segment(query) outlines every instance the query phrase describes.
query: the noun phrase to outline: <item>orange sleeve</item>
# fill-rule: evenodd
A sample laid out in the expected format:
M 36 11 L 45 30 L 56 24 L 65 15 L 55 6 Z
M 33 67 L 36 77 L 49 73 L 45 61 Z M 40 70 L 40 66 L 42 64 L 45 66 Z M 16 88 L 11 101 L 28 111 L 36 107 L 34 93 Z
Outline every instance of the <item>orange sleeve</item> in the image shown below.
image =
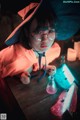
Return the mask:
M 14 62 L 11 63 L 6 65 L 6 67 L 3 67 L 2 75 L 2 79 L 3 78 L 7 76 L 13 76 L 21 73 L 25 71 L 25 70 L 30 68 L 33 64 L 33 62 L 31 62 L 28 60 L 26 59 L 28 58 L 25 58 L 21 56 L 22 57 L 17 58 Z
M 0 51 L 0 64 L 2 64 L 2 63 L 6 65 L 6 63 L 10 62 L 14 60 L 16 55 L 14 46 L 12 46 L 14 45 L 10 46 Z M 15 54 L 14 55 L 14 53 L 15 53 Z
M 1 51 L 0 52 L 0 77 L 3 78 L 9 76 L 11 76 L 19 74 L 23 72 L 28 69 L 35 63 L 36 59 L 34 52 L 31 50 L 27 50 L 26 48 L 26 50 L 21 46 L 19 44 L 17 45 L 13 45 L 4 49 Z
M 0 51 L 0 77 L 2 77 L 2 74 L 4 70 L 4 66 L 5 68 L 7 64 L 13 61 L 14 51 L 14 46 L 12 46 L 14 45 L 10 46 Z

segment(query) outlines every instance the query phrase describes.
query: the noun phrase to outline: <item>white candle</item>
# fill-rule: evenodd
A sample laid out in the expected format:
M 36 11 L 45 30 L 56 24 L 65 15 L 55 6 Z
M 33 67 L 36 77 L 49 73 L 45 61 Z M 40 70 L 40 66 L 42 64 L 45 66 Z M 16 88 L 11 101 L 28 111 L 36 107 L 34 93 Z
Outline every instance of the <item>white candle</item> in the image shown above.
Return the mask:
M 77 53 L 77 57 L 80 61 L 80 41 L 76 42 L 74 42 L 74 49 L 75 49 Z
M 78 54 L 78 58 L 80 61 L 80 50 Z
M 76 50 L 72 49 L 73 48 L 68 48 L 67 51 L 67 60 L 70 61 L 75 61 L 77 57 L 77 53 Z
M 74 42 L 74 49 L 75 49 L 77 54 L 77 58 L 78 58 L 79 46 L 79 42 Z
M 77 55 L 79 60 L 80 60 L 80 40 L 78 43 L 78 51 Z

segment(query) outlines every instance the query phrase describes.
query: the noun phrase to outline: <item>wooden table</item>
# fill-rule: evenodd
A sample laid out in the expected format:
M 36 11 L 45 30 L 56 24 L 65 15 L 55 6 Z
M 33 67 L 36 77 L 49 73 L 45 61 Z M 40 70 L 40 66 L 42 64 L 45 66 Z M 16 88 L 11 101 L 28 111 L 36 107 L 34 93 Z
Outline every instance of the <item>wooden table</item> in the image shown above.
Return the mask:
M 57 99 L 60 94 L 62 90 L 59 87 L 57 93 L 55 95 L 51 95 L 47 94 L 46 89 L 46 77 L 39 82 L 37 81 L 38 77 L 36 77 L 32 79 L 31 78 L 31 83 L 28 85 L 23 85 L 17 77 L 13 77 L 13 78 L 8 77 L 6 80 L 8 85 L 17 101 L 26 118 L 26 120 L 57 120 L 55 119 L 56 117 L 51 114 L 50 109 L 52 105 L 54 105 L 57 100 Z M 76 78 L 80 81 L 80 61 L 76 61 L 74 62 L 67 62 L 67 63 L 72 71 Z M 55 60 L 57 61 L 52 63 L 56 64 L 55 65 L 59 63 L 59 60 Z

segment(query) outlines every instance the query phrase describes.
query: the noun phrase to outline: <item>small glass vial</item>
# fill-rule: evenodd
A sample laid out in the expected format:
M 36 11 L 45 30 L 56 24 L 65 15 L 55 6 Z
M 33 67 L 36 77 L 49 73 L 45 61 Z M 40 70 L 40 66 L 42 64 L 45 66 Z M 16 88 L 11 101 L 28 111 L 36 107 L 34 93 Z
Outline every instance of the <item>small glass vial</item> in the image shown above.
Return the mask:
M 57 91 L 56 82 L 55 84 L 55 79 L 56 67 L 52 67 L 55 69 L 51 69 L 54 71 L 50 73 L 52 74 L 49 74 L 47 81 L 48 81 L 47 85 L 46 90 L 48 94 L 55 94 Z

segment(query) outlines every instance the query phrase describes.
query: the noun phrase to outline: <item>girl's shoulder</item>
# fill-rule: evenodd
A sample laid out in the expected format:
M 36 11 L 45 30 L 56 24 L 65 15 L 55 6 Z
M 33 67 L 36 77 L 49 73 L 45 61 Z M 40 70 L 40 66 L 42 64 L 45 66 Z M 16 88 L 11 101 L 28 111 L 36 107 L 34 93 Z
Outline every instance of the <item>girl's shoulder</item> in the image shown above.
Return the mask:
M 60 49 L 60 45 L 56 42 L 55 41 L 51 48 L 55 48 L 59 47 Z

